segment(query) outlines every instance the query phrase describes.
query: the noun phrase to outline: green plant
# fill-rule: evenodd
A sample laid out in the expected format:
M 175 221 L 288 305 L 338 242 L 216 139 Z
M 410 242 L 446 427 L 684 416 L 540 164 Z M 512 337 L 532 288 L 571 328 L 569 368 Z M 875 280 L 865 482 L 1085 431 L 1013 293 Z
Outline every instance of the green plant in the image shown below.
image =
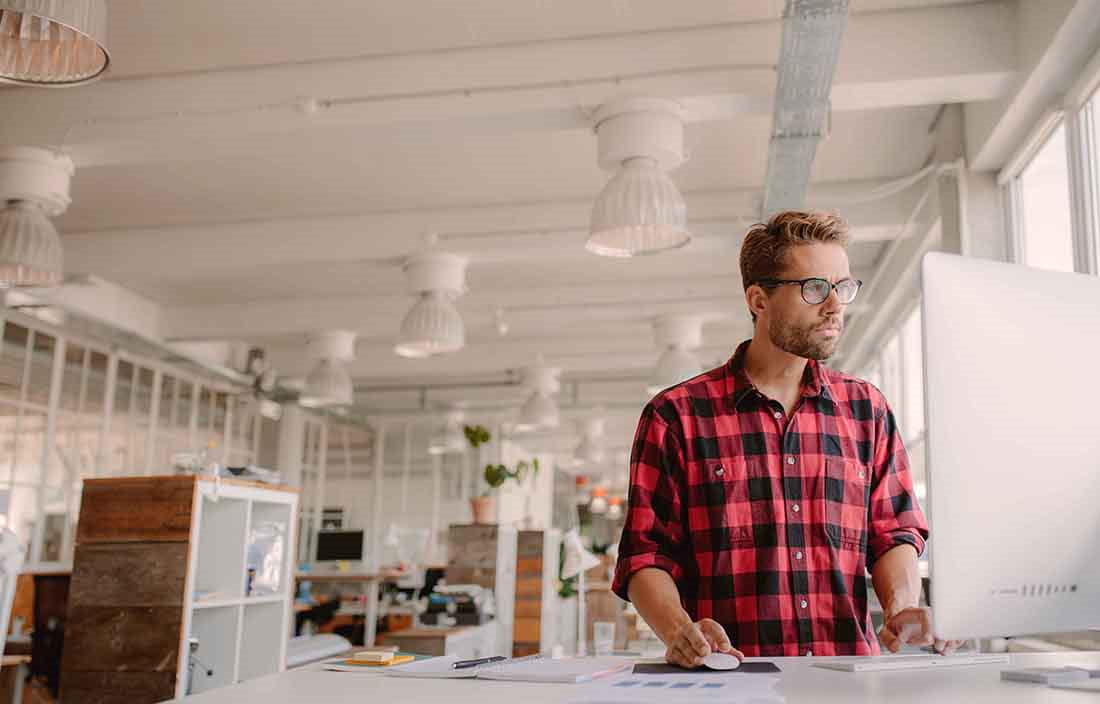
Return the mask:
M 523 461 L 519 461 L 514 470 L 509 468 L 502 464 L 486 464 L 483 473 L 486 484 L 493 490 L 500 488 L 509 479 L 513 479 L 520 484 L 524 482 L 529 472 L 536 477 L 540 467 L 537 459 L 533 459 L 530 463 Z M 491 435 L 485 427 L 480 425 L 471 426 L 467 425 L 464 429 L 464 433 L 471 447 L 476 448 L 491 441 Z M 482 495 L 488 495 L 487 491 Z

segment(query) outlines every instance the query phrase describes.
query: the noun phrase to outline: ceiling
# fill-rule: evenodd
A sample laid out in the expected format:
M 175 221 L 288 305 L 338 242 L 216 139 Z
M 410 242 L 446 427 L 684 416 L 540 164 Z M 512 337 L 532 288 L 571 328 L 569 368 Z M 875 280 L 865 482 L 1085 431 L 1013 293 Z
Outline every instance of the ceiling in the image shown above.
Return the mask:
M 627 445 L 645 395 L 643 382 L 657 355 L 650 322 L 661 312 L 705 313 L 703 362 L 718 363 L 748 334 L 736 256 L 743 231 L 758 217 L 766 170 L 783 1 L 586 0 L 328 0 L 308 5 L 273 0 L 110 0 L 112 73 L 100 83 L 67 91 L 0 90 L 0 143 L 62 145 L 77 161 L 72 208 L 58 220 L 70 272 L 92 273 L 137 292 L 162 306 L 161 334 L 170 339 L 239 339 L 266 347 L 284 374 L 305 374 L 304 337 L 309 331 L 347 327 L 361 335 L 353 368 L 361 411 L 381 416 L 456 402 L 492 409 L 519 402 L 515 371 L 542 353 L 565 374 L 564 405 L 580 415 L 599 405 L 607 410 L 617 445 Z M 868 280 L 913 208 L 913 192 L 857 204 L 871 189 L 917 172 L 936 148 L 932 126 L 943 104 L 982 102 L 1005 96 L 1016 78 L 1015 3 L 920 0 L 853 0 L 833 86 L 831 126 L 813 164 L 809 204 L 837 209 L 853 224 L 852 270 Z M 685 196 L 695 241 L 682 251 L 626 262 L 587 255 L 582 248 L 591 203 L 609 176 L 597 167 L 591 114 L 602 102 L 627 94 L 673 98 L 686 107 L 689 160 L 671 175 Z M 458 303 L 467 324 L 468 347 L 455 355 L 418 361 L 398 359 L 391 350 L 408 304 L 399 263 L 422 248 L 430 232 L 446 250 L 469 254 L 468 293 Z M 495 330 L 497 308 L 510 326 L 506 337 Z

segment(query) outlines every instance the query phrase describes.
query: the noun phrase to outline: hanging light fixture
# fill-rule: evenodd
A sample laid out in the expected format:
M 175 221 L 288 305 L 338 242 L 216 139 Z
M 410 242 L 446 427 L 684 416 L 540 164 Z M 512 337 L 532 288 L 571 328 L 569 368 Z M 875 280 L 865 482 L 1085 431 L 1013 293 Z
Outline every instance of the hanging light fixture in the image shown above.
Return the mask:
M 540 356 L 535 365 L 526 369 L 524 373 L 524 385 L 531 393 L 521 408 L 516 430 L 522 432 L 552 428 L 556 428 L 560 423 L 560 412 L 553 395 L 560 391 L 560 369 L 547 367 Z
M 623 257 L 651 254 L 684 246 L 690 241 L 684 200 L 667 172 L 678 167 L 685 159 L 683 143 L 683 112 L 678 104 L 669 100 L 632 98 L 602 105 L 595 117 L 600 167 L 606 170 L 617 170 L 594 202 L 590 223 L 590 234 L 585 246 L 588 251 L 604 256 Z
M 409 259 L 403 268 L 411 290 L 418 298 L 401 323 L 399 341 L 395 347 L 396 354 L 408 358 L 421 358 L 458 351 L 465 345 L 464 320 L 452 301 L 465 291 L 465 279 L 466 259 L 453 254 L 430 252 Z
M 593 488 L 591 500 L 589 504 L 589 511 L 595 515 L 601 515 L 606 513 L 608 509 L 607 491 L 606 487 L 598 486 Z
M 353 331 L 334 330 L 323 332 L 313 336 L 307 341 L 307 356 L 317 362 L 315 366 L 308 376 L 299 399 L 300 405 L 312 408 L 349 406 L 354 404 L 354 385 L 345 364 L 354 359 L 354 348 L 356 335 Z
M 622 507 L 623 499 L 618 496 L 613 496 L 608 499 L 608 506 L 606 514 L 607 519 L 612 521 L 617 520 L 622 517 L 623 512 Z
M 582 438 L 574 452 L 574 460 L 580 465 L 598 465 L 603 463 L 606 455 L 604 441 L 605 418 L 600 417 L 593 417 L 583 420 Z
M 647 385 L 647 391 L 651 394 L 656 394 L 663 390 L 700 374 L 702 370 L 699 360 L 691 351 L 702 345 L 702 317 L 695 315 L 668 315 L 657 318 L 654 322 L 654 331 L 657 344 L 663 349 Z
M 447 414 L 447 418 L 442 430 L 431 438 L 427 452 L 433 455 L 459 454 L 465 451 L 467 443 L 462 427 L 464 415 L 461 411 L 452 411 Z
M 0 82 L 25 85 L 62 86 L 79 85 L 96 79 L 106 71 L 110 60 L 107 48 L 107 0 L 0 0 Z
M 61 240 L 50 219 L 64 212 L 70 203 L 69 188 L 75 165 L 69 157 L 50 150 L 28 147 L 0 147 L 0 287 L 35 286 L 51 286 L 59 284 L 63 277 L 63 256 Z

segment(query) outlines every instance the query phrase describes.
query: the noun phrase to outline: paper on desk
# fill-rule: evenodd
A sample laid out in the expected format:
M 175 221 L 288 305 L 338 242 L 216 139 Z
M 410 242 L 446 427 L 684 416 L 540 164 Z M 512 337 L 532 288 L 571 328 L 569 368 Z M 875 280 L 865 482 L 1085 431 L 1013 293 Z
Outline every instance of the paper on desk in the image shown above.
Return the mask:
M 640 704 L 676 704 L 680 702 L 721 701 L 725 704 L 782 704 L 786 700 L 775 690 L 780 678 L 771 675 L 746 674 L 730 678 L 719 672 L 693 671 L 680 674 L 652 675 L 623 675 L 607 681 L 584 686 L 572 704 L 620 704 L 626 702 L 636 702 Z

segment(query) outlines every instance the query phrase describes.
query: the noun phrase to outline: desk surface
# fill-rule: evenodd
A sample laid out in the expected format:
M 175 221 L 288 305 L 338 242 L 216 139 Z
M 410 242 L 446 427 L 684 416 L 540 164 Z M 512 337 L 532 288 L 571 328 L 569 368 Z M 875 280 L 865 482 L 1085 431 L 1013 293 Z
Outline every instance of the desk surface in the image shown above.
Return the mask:
M 951 668 L 938 670 L 849 673 L 812 668 L 811 662 L 820 658 L 777 658 L 771 660 L 782 668 L 778 690 L 789 704 L 928 704 L 1066 704 L 1096 701 L 1095 694 L 1050 689 L 1040 685 L 1002 682 L 999 674 L 1004 664 Z M 387 677 L 379 673 L 337 673 L 311 668 L 282 673 L 188 698 L 188 704 L 299 704 L 306 701 L 327 704 L 361 704 L 369 692 L 370 701 L 401 701 L 412 702 L 445 701 L 449 704 L 510 704 L 519 700 L 527 704 L 556 704 L 582 698 L 584 685 L 564 685 L 471 680 L 423 680 Z M 1012 654 L 1011 667 L 1059 666 L 1072 664 L 1100 666 L 1100 652 Z

